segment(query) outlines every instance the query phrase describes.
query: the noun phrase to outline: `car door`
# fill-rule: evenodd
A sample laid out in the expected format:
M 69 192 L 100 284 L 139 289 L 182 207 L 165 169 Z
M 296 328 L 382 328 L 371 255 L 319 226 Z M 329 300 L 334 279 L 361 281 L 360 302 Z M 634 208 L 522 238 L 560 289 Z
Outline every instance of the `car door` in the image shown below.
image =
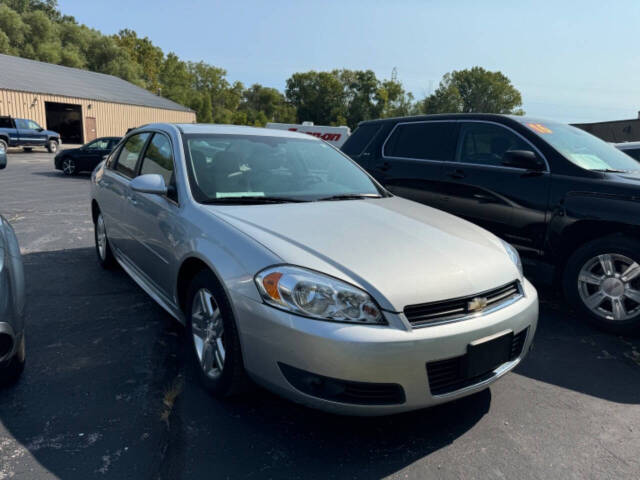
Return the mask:
M 541 253 L 545 233 L 550 181 L 550 174 L 546 160 L 536 148 L 517 132 L 501 124 L 481 121 L 461 121 L 455 161 L 443 164 L 447 184 L 442 209 L 484 227 L 524 251 Z M 504 165 L 504 154 L 510 150 L 525 150 L 534 152 L 547 165 L 544 171 L 534 171 Z
M 130 136 L 112 157 L 99 181 L 100 192 L 99 205 L 104 217 L 109 241 L 116 250 L 130 259 L 133 251 L 133 237 L 131 232 L 134 227 L 133 222 L 130 216 L 129 206 L 132 200 L 132 192 L 130 188 L 130 181 L 135 177 L 140 156 L 151 133 L 145 132 Z
M 443 162 L 454 160 L 455 154 L 458 124 L 454 121 L 419 121 L 398 123 L 390 133 L 382 147 L 382 154 L 369 171 L 388 189 L 395 194 L 437 208 L 441 208 L 446 183 L 443 177 Z
M 173 290 L 176 274 L 172 270 L 177 265 L 173 258 L 177 239 L 184 237 L 179 233 L 180 225 L 179 208 L 175 177 L 175 168 L 172 142 L 166 134 L 157 132 L 148 143 L 139 168 L 139 175 L 150 174 L 158 174 L 163 177 L 169 191 L 165 196 L 136 192 L 132 192 L 132 200 L 128 205 L 128 217 L 131 224 L 131 233 L 134 239 L 131 256 L 136 265 L 160 291 L 170 298 Z
M 93 170 L 97 164 L 101 161 L 103 157 L 109 153 L 109 139 L 103 139 L 97 139 L 85 145 L 77 151 L 76 156 L 79 170 Z
M 27 120 L 21 119 L 15 119 L 15 123 L 20 146 L 32 146 L 36 144 L 36 138 L 35 131 L 29 128 L 29 124 Z
M 48 138 L 47 134 L 41 126 L 32 120 L 27 120 L 28 128 L 31 132 L 33 140 L 33 145 L 42 146 L 47 144 Z

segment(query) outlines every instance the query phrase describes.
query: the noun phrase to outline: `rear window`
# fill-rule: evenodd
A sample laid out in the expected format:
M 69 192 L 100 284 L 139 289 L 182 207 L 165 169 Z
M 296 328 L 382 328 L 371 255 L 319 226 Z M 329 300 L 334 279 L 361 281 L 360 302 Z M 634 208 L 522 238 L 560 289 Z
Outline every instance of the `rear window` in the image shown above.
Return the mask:
M 0 128 L 13 128 L 13 124 L 12 123 L 11 118 L 7 117 L 0 117 Z
M 342 147 L 342 151 L 348 155 L 358 155 L 363 152 L 366 147 L 375 136 L 381 128 L 381 124 L 366 124 L 358 127 L 352 135 L 348 139 Z
M 384 156 L 447 161 L 454 161 L 457 137 L 457 122 L 417 122 L 415 123 L 399 124 L 395 129 L 386 143 L 384 150 Z

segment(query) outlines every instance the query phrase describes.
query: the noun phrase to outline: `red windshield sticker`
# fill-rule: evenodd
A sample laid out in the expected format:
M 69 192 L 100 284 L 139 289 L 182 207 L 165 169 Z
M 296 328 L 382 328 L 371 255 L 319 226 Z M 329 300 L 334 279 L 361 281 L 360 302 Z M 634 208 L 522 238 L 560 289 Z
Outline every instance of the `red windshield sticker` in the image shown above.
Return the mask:
M 527 123 L 527 126 L 538 133 L 543 134 L 551 134 L 552 130 L 542 124 L 538 123 Z

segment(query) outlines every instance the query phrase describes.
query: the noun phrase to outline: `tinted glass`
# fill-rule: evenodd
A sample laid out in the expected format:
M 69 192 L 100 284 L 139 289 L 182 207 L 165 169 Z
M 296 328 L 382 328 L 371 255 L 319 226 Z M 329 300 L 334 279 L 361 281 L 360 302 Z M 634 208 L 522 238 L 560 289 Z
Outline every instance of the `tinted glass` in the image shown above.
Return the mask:
M 144 133 L 135 135 L 128 139 L 119 154 L 116 166 L 116 170 L 126 176 L 132 178 L 135 174 L 135 169 L 138 158 L 145 143 L 150 134 L 148 133 Z
M 194 196 L 200 201 L 214 201 L 218 199 L 249 196 L 286 198 L 300 200 L 315 200 L 332 195 L 359 194 L 379 196 L 380 192 L 372 180 L 349 159 L 332 147 L 320 141 L 292 138 L 243 135 L 185 135 L 185 149 L 188 153 L 188 163 Z
M 109 142 L 107 139 L 99 139 L 90 143 L 85 146 L 86 149 L 103 149 L 101 150 L 107 149 Z
M 461 128 L 461 137 L 459 161 L 466 163 L 500 166 L 503 165 L 503 159 L 505 152 L 512 150 L 524 150 L 533 151 L 533 148 L 519 136 L 505 128 L 498 125 L 478 123 L 464 123 Z
M 13 128 L 13 123 L 9 117 L 0 117 L 0 128 Z
M 552 122 L 533 122 L 521 120 L 530 130 L 548 143 L 570 161 L 576 165 L 587 170 L 600 171 L 612 170 L 617 171 L 635 171 L 640 170 L 638 162 L 612 145 L 580 129 L 564 124 Z
M 28 129 L 28 124 L 25 120 L 19 119 L 15 119 L 16 128 L 21 129 Z
M 28 128 L 33 130 L 37 130 L 41 128 L 37 123 L 31 120 L 27 120 Z
M 164 178 L 166 186 L 174 183 L 173 178 L 174 167 L 171 144 L 167 137 L 161 134 L 155 134 L 147 148 L 141 169 L 140 174 L 159 174 Z
M 376 124 L 367 124 L 358 127 L 345 143 L 342 148 L 343 152 L 349 155 L 357 155 L 363 152 L 363 151 L 380 129 L 382 125 Z
M 385 156 L 435 160 L 452 161 L 455 155 L 457 126 L 456 122 L 423 122 L 398 125 L 386 143 L 384 152 Z
M 636 160 L 640 160 L 640 148 L 638 149 L 626 149 L 622 150 L 624 153 L 630 156 Z

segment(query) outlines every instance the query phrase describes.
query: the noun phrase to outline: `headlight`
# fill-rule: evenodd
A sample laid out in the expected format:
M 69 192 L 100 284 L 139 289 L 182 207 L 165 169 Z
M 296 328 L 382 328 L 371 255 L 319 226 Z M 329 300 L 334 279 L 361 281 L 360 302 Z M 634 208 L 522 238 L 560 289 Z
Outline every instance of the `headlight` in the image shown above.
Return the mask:
M 271 306 L 315 319 L 363 324 L 387 324 L 379 308 L 369 294 L 358 288 L 335 278 L 298 267 L 288 266 L 277 266 L 265 269 L 256 275 L 255 280 L 258 289 L 264 301 Z
M 516 249 L 512 245 L 508 243 L 501 239 L 501 241 L 506 251 L 510 258 L 516 266 L 518 270 L 521 278 L 523 276 L 523 268 L 520 256 Z

